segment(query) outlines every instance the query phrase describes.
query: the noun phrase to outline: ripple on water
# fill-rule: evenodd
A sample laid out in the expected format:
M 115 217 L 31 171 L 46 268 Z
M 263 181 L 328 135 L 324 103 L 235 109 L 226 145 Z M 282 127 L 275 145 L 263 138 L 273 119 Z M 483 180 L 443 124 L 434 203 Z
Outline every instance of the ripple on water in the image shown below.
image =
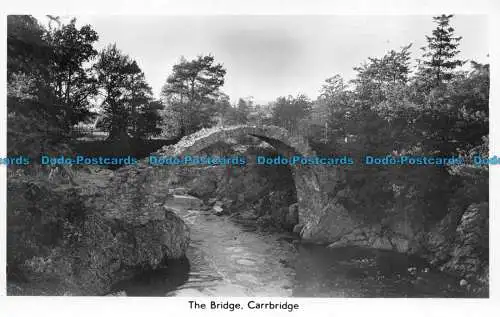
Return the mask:
M 236 273 L 235 276 L 237 280 L 245 283 L 245 284 L 249 283 L 254 284 L 259 284 L 259 281 L 254 275 L 246 273 Z
M 240 252 L 242 252 L 246 250 L 242 247 L 238 246 L 233 246 L 235 247 L 228 247 L 226 248 L 229 252 L 233 253 Z
M 231 284 L 227 283 L 225 284 L 221 284 L 214 288 L 211 288 L 207 289 L 211 296 L 224 297 L 224 296 L 233 297 L 244 297 L 249 296 L 248 292 L 247 292 L 246 288 L 243 287 L 239 285 Z
M 256 262 L 252 260 L 248 259 L 241 258 L 243 259 L 237 259 L 236 262 L 238 264 L 246 266 L 250 266 L 255 265 Z

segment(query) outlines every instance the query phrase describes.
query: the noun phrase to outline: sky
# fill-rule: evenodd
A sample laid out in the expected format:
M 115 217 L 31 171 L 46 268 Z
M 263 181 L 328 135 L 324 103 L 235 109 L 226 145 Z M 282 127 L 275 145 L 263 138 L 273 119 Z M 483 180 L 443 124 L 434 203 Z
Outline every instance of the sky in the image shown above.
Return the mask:
M 201 54 L 213 54 L 217 62 L 222 63 L 227 71 L 223 90 L 235 103 L 239 97 L 252 97 L 256 103 L 266 103 L 280 96 L 305 94 L 312 99 L 316 98 L 325 79 L 339 73 L 344 79 L 352 79 L 355 73 L 352 69 L 372 57 L 381 57 L 388 51 L 413 43 L 412 58 L 421 57 L 420 47 L 426 44 L 425 35 L 430 35 L 435 25 L 430 15 L 404 15 L 314 16 L 271 16 L 267 15 L 255 16 L 244 15 L 208 16 L 127 16 L 98 15 L 94 16 L 76 16 L 78 24 L 91 24 L 101 37 L 95 47 L 99 49 L 111 43 L 116 43 L 118 48 L 138 62 L 157 98 L 164 83 L 181 56 L 191 59 Z M 474 15 L 456 15 L 450 23 L 455 29 L 455 34 L 462 37 L 460 58 L 474 60 L 484 63 L 488 63 L 488 16 Z

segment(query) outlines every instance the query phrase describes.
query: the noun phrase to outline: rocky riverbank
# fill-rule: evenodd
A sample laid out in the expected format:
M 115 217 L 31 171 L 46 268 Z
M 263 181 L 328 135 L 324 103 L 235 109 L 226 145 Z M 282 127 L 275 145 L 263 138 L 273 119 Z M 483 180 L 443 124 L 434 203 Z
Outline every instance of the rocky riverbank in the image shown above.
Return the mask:
M 330 188 L 329 192 L 325 193 L 322 221 L 316 223 L 308 219 L 298 219 L 298 207 L 296 202 L 295 185 L 290 171 L 283 167 L 264 167 L 250 164 L 244 167 L 213 167 L 196 169 L 195 177 L 186 177 L 184 185 L 189 188 L 189 193 L 202 199 L 213 208 L 215 213 L 226 214 L 265 227 L 278 230 L 294 231 L 300 234 L 305 241 L 309 235 L 322 238 L 310 242 L 326 244 L 331 248 L 349 247 L 354 246 L 393 251 L 421 257 L 429 262 L 429 266 L 455 275 L 463 286 L 469 288 L 472 293 L 487 293 L 488 285 L 488 205 L 478 193 L 487 192 L 487 184 L 477 184 L 462 176 L 457 183 L 461 184 L 447 199 L 443 205 L 447 210 L 438 212 L 444 215 L 440 218 L 431 218 L 424 208 L 426 203 L 410 198 L 408 193 L 415 193 L 417 189 L 412 183 L 400 188 L 396 186 L 392 199 L 394 204 L 388 204 L 387 210 L 373 210 L 374 215 L 368 215 L 349 209 L 349 202 L 355 200 L 353 193 L 356 189 L 345 186 L 346 174 L 342 171 L 331 172 L 336 178 L 322 183 L 323 188 Z M 244 147 L 239 154 L 250 156 L 256 151 L 273 156 L 272 150 L 261 147 Z M 342 219 L 337 216 L 349 212 L 349 217 Z
M 168 266 L 169 260 L 182 258 L 189 243 L 189 229 L 177 215 L 161 207 L 166 195 L 155 195 L 143 196 L 140 190 L 132 188 L 133 184 L 143 185 L 139 182 L 126 182 L 128 178 L 141 177 L 142 172 L 121 174 L 104 170 L 94 169 L 89 173 L 78 173 L 77 186 L 63 185 L 26 177 L 12 178 L 8 179 L 8 295 L 102 295 L 108 293 L 116 282 L 126 279 L 140 271 Z

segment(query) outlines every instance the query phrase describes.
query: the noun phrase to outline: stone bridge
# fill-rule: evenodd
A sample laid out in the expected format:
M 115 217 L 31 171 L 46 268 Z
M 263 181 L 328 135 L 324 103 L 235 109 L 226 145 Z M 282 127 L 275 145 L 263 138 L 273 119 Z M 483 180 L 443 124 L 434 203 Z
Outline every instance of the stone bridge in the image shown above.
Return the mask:
M 322 241 L 334 241 L 346 233 L 353 230 L 355 222 L 344 208 L 331 199 L 331 193 L 335 191 L 336 179 L 341 171 L 336 167 L 330 167 L 319 165 L 292 165 L 291 170 L 295 182 L 299 211 L 299 223 L 298 228 L 303 239 Z M 285 129 L 275 126 L 255 126 L 239 125 L 241 126 L 218 127 L 207 129 L 203 129 L 193 134 L 184 137 L 178 143 L 164 147 L 150 155 L 161 156 L 180 156 L 193 155 L 214 144 L 243 136 L 253 136 L 273 146 L 281 156 L 290 157 L 294 155 L 307 156 L 315 156 L 316 154 L 309 146 L 307 141 L 303 137 L 293 136 Z M 154 191 L 161 188 L 165 189 L 167 179 L 175 173 L 176 168 L 171 166 L 149 166 L 146 161 L 142 161 L 136 166 L 129 166 L 119 173 L 126 173 L 134 179 L 126 178 L 128 183 L 141 182 L 143 186 L 125 185 L 134 188 L 142 188 L 150 193 L 145 193 L 140 190 L 137 194 L 136 200 L 144 200 L 145 194 L 159 195 Z M 325 224 L 329 224 L 327 229 Z
M 404 197 L 394 203 L 394 207 L 389 209 L 374 222 L 352 210 L 346 210 L 341 202 L 349 197 L 349 189 L 344 189 L 348 171 L 344 168 L 333 166 L 300 165 L 291 167 L 294 180 L 299 208 L 299 222 L 300 234 L 303 240 L 330 244 L 331 247 L 358 246 L 418 254 L 432 261 L 448 261 L 441 269 L 454 271 L 459 266 L 459 275 L 484 269 L 487 277 L 488 264 L 466 251 L 483 244 L 482 240 L 470 240 L 485 234 L 483 223 L 487 224 L 488 204 L 474 204 L 468 207 L 455 231 L 449 229 L 457 225 L 455 211 L 451 211 L 442 220 L 430 222 L 425 219 L 422 211 Z M 176 166 L 151 166 L 144 160 L 135 165 L 120 168 L 107 177 L 103 174 L 103 184 L 98 193 L 91 193 L 85 201 L 89 210 L 96 210 L 103 215 L 103 219 L 114 224 L 108 234 L 110 241 L 122 239 L 130 256 L 135 262 L 155 267 L 163 257 L 176 258 L 185 252 L 188 242 L 189 231 L 185 223 L 164 206 L 168 198 L 168 191 L 173 188 L 172 180 L 178 175 Z M 234 126 L 204 130 L 183 138 L 177 144 L 164 147 L 152 154 L 160 156 L 175 156 L 192 155 L 216 143 L 241 136 L 251 135 L 270 144 L 283 156 L 299 155 L 314 156 L 314 152 L 303 138 L 291 136 L 285 129 L 272 126 Z M 107 268 L 113 264 L 110 259 L 101 266 Z M 120 235 L 113 234 L 117 229 L 123 231 Z M 443 254 L 449 254 L 449 258 L 442 258 Z

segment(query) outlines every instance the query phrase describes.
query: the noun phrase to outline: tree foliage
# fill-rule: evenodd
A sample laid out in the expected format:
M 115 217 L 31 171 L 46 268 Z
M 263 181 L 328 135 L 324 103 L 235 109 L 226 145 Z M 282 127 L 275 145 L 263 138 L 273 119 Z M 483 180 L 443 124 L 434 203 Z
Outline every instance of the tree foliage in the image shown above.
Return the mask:
M 307 96 L 301 94 L 296 97 L 291 96 L 283 97 L 279 97 L 275 102 L 272 109 L 272 120 L 273 124 L 283 127 L 287 129 L 293 133 L 298 129 L 300 120 L 307 118 L 311 115 L 312 104 L 310 100 Z
M 46 40 L 46 30 L 32 16 L 25 16 L 9 15 L 7 21 L 7 100 L 8 122 L 8 154 L 22 154 L 35 156 L 50 149 L 56 149 L 58 144 L 64 137 L 64 132 L 68 124 L 64 120 L 63 109 L 50 85 L 52 76 L 51 70 L 52 62 L 52 48 Z
M 58 101 L 64 108 L 64 120 L 71 126 L 86 119 L 90 114 L 89 108 L 92 99 L 97 93 L 97 83 L 90 66 L 88 66 L 98 54 L 93 45 L 98 39 L 97 33 L 88 25 L 83 26 L 79 30 L 76 26 L 76 19 L 72 19 L 69 24 L 49 29 L 46 36 L 46 40 L 51 48 L 51 59 L 50 72 L 52 76 L 50 83 Z
M 433 19 L 437 26 L 432 32 L 432 36 L 426 36 L 427 42 L 427 46 L 421 49 L 424 51 L 421 71 L 428 84 L 436 86 L 451 79 L 453 75 L 453 70 L 457 67 L 462 66 L 465 62 L 462 60 L 456 58 L 460 51 L 458 49 L 459 43 L 462 38 L 454 36 L 454 28 L 450 26 L 450 20 L 454 15 L 444 15 L 434 17 Z
M 341 153 L 352 155 L 360 164 L 348 167 L 350 177 L 343 185 L 349 194 L 346 203 L 350 209 L 375 217 L 392 208 L 401 197 L 419 202 L 412 206 L 423 210 L 428 219 L 438 219 L 446 213 L 447 203 L 451 197 L 462 190 L 464 179 L 452 173 L 445 167 L 370 167 L 363 164 L 364 155 L 386 155 L 469 156 L 481 149 L 482 154 L 486 153 L 488 133 L 489 66 L 471 61 L 472 70 L 466 71 L 459 68 L 464 63 L 457 58 L 460 37 L 455 37 L 450 22 L 450 14 L 433 18 L 437 25 L 431 36 L 427 36 L 428 46 L 424 51 L 423 60 L 415 74 L 410 72 L 411 58 L 408 45 L 398 51 L 392 50 L 381 57 L 371 57 L 364 65 L 354 68 L 357 77 L 348 84 L 338 75 L 327 79 L 312 110 L 326 120 L 324 129 L 313 136 L 313 141 L 321 145 L 320 149 L 324 154 Z M 484 201 L 484 194 L 467 194 L 468 203 Z M 473 182 L 483 184 L 486 182 L 477 180 Z
M 215 63 L 215 58 L 211 55 L 199 56 L 195 59 L 189 61 L 184 58 L 177 64 L 173 66 L 172 74 L 168 77 L 166 83 L 163 87 L 161 93 L 164 100 L 176 115 L 179 122 L 181 135 L 189 134 L 201 128 L 210 126 L 214 123 L 213 119 L 216 108 L 214 107 L 216 101 L 220 95 L 220 89 L 223 85 L 226 72 L 222 64 Z
M 76 20 L 72 19 L 69 23 L 63 23 L 56 17 L 49 16 L 51 21 L 47 27 L 39 23 L 35 18 L 25 15 L 10 15 L 8 19 L 8 49 L 7 53 L 8 103 L 8 135 L 9 153 L 20 153 L 36 156 L 47 151 L 60 152 L 69 150 L 67 144 L 72 143 L 72 131 L 78 122 L 84 122 L 96 114 L 92 111 L 99 106 L 99 101 L 103 101 L 102 106 L 105 117 L 103 123 L 114 139 L 130 135 L 144 137 L 158 133 L 158 126 L 161 122 L 158 112 L 160 104 L 151 99 L 151 90 L 145 80 L 144 75 L 136 63 L 122 53 L 115 47 L 108 47 L 100 55 L 94 47 L 99 35 L 89 25 L 77 26 Z
M 105 121 L 105 126 L 109 133 L 109 139 L 114 140 L 128 139 L 130 133 L 135 136 L 141 136 L 158 133 L 156 126 L 160 119 L 157 110 L 161 108 L 158 103 L 152 103 L 152 92 L 150 87 L 146 82 L 144 74 L 141 70 L 136 61 L 132 60 L 128 55 L 124 54 L 114 45 L 110 45 L 100 52 L 98 63 L 94 64 L 103 100 L 101 107 L 104 111 Z

